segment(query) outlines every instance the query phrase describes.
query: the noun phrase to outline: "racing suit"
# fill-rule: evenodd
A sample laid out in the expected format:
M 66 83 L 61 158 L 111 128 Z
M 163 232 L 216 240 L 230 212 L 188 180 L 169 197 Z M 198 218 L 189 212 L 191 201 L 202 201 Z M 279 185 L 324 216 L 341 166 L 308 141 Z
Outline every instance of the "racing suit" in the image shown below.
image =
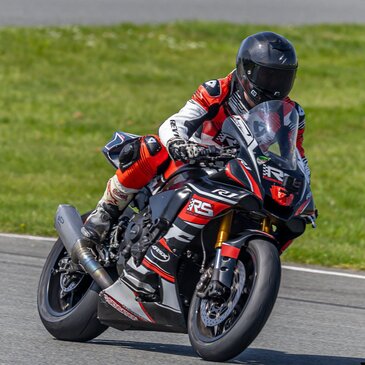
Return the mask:
M 169 118 L 160 126 L 159 131 L 160 139 L 163 145 L 168 147 L 170 142 L 177 138 L 188 140 L 205 145 L 213 145 L 217 147 L 222 146 L 222 142 L 224 138 L 221 130 L 224 120 L 231 115 L 241 115 L 248 111 L 250 108 L 247 102 L 241 98 L 238 88 L 235 84 L 235 70 L 227 76 L 221 79 L 208 81 L 201 85 L 195 92 L 192 97 L 180 111 Z M 303 110 L 299 105 L 288 97 L 283 99 L 294 106 L 298 112 L 299 116 L 299 126 L 296 144 L 304 165 L 305 173 L 309 179 L 310 173 L 303 146 L 303 138 L 305 126 L 305 115 Z

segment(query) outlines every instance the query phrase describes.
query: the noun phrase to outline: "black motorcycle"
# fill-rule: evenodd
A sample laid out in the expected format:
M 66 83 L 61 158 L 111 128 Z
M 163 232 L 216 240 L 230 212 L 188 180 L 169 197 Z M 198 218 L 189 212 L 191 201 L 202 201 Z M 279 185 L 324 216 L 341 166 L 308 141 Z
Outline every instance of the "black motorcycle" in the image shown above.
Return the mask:
M 243 116 L 233 116 L 226 119 L 222 129 L 225 147 L 219 150 L 205 148 L 193 164 L 184 165 L 160 176 L 139 192 L 100 245 L 85 248 L 80 242 L 80 231 L 87 214 L 81 217 L 74 207 L 60 204 L 54 221 L 59 236 L 47 259 L 40 278 L 38 293 L 38 310 L 44 326 L 57 339 L 75 341 L 88 341 L 98 336 L 110 326 L 122 330 L 149 330 L 182 333 L 188 333 L 193 348 L 204 360 L 225 361 L 236 356 L 249 346 L 259 333 L 268 319 L 277 297 L 281 275 L 280 255 L 295 238 L 304 233 L 307 222 L 315 226 L 315 209 L 308 178 L 296 147 L 299 115 L 293 106 L 280 100 L 261 103 Z M 113 166 L 118 167 L 118 156 L 123 142 L 136 136 L 118 131 L 104 149 L 104 153 Z M 127 265 L 134 265 L 146 279 L 134 284 L 126 269 Z M 151 279 L 158 290 L 151 296 Z M 169 247 L 182 247 L 181 252 L 177 253 Z M 153 278 L 146 277 L 151 271 L 155 274 Z M 155 260 L 149 260 L 148 255 L 153 255 Z

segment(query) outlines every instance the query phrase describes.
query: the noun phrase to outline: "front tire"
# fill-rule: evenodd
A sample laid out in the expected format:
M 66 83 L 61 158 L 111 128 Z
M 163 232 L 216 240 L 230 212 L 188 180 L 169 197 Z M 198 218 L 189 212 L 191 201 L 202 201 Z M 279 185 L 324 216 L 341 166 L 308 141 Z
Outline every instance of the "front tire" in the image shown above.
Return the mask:
M 277 297 L 281 278 L 281 266 L 278 251 L 272 243 L 260 239 L 256 239 L 249 242 L 248 247 L 241 252 L 235 272 L 230 297 L 223 303 L 213 299 L 201 299 L 194 293 L 189 312 L 188 325 L 189 338 L 194 349 L 203 359 L 211 361 L 226 361 L 238 355 L 247 348 L 260 332 L 269 317 Z
M 89 275 L 79 272 L 72 275 L 67 275 L 63 269 L 70 261 L 69 256 L 62 242 L 59 238 L 55 243 L 46 261 L 41 274 L 38 288 L 37 299 L 38 311 L 41 319 L 45 327 L 50 334 L 59 340 L 78 341 L 82 342 L 90 340 L 98 336 L 109 327 L 101 324 L 97 318 L 97 309 L 100 287 L 93 281 Z

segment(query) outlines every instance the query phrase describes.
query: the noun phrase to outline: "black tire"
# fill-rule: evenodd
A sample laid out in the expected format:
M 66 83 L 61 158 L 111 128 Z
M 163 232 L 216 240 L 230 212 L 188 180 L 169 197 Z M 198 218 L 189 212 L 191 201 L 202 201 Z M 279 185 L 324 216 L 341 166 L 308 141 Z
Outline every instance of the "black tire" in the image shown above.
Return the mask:
M 211 361 L 226 361 L 238 355 L 247 348 L 260 332 L 268 318 L 276 301 L 281 279 L 281 264 L 277 248 L 271 243 L 260 239 L 256 239 L 249 242 L 247 249 L 242 250 L 239 259 L 243 265 L 246 272 L 246 278 L 240 298 L 232 311 L 231 315 L 221 324 L 214 327 L 205 326 L 201 314 L 201 299 L 194 294 L 189 311 L 188 326 L 189 338 L 194 349 L 203 359 Z
M 61 287 L 60 282 L 60 274 L 54 274 L 60 260 L 68 256 L 61 240 L 59 238 L 55 243 L 46 261 L 41 274 L 38 289 L 37 298 L 38 312 L 43 323 L 48 332 L 57 339 L 71 341 L 77 341 L 82 342 L 90 340 L 98 336 L 109 327 L 101 324 L 97 318 L 97 307 L 100 288 L 91 278 L 89 275 L 80 276 L 80 280 L 72 295 L 66 296 L 68 303 L 62 298 L 60 298 Z

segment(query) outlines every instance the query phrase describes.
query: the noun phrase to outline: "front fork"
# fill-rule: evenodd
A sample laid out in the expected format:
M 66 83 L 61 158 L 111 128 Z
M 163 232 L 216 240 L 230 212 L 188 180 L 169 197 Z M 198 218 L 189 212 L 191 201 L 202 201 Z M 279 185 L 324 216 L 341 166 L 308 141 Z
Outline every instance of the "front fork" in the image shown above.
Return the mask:
M 225 255 L 229 252 L 223 248 L 223 255 L 222 252 L 222 245 L 228 240 L 231 228 L 233 216 L 233 211 L 229 211 L 222 219 L 219 229 L 215 246 L 216 252 L 214 263 L 213 271 L 209 271 L 204 274 L 198 284 L 198 295 L 201 297 L 223 298 L 229 296 L 235 265 L 236 267 L 237 257 L 230 257 Z M 206 287 L 206 282 L 211 279 L 208 287 Z
M 266 217 L 262 220 L 261 225 L 261 230 L 266 233 L 271 233 L 271 223 L 269 218 L 267 217 Z
M 212 281 L 216 281 L 225 286 L 223 287 L 230 289 L 232 282 L 233 275 L 234 271 L 237 261 L 237 257 L 231 257 L 226 255 L 228 254 L 223 247 L 223 255 L 222 252 L 222 246 L 224 242 L 228 241 L 232 223 L 233 217 L 233 211 L 231 211 L 223 217 L 220 226 L 218 233 L 217 240 L 215 245 L 216 253 L 213 272 L 212 277 Z
M 199 283 L 202 290 L 197 290 L 201 297 L 226 298 L 230 295 L 235 266 L 237 265 L 237 261 L 240 251 L 238 248 L 229 245 L 227 242 L 229 238 L 234 212 L 231 211 L 223 217 L 219 229 L 215 246 L 216 252 L 213 270 L 205 273 Z M 271 223 L 269 218 L 264 218 L 261 224 L 261 230 L 266 233 L 271 233 Z M 205 284 L 210 277 L 211 278 L 208 288 Z

